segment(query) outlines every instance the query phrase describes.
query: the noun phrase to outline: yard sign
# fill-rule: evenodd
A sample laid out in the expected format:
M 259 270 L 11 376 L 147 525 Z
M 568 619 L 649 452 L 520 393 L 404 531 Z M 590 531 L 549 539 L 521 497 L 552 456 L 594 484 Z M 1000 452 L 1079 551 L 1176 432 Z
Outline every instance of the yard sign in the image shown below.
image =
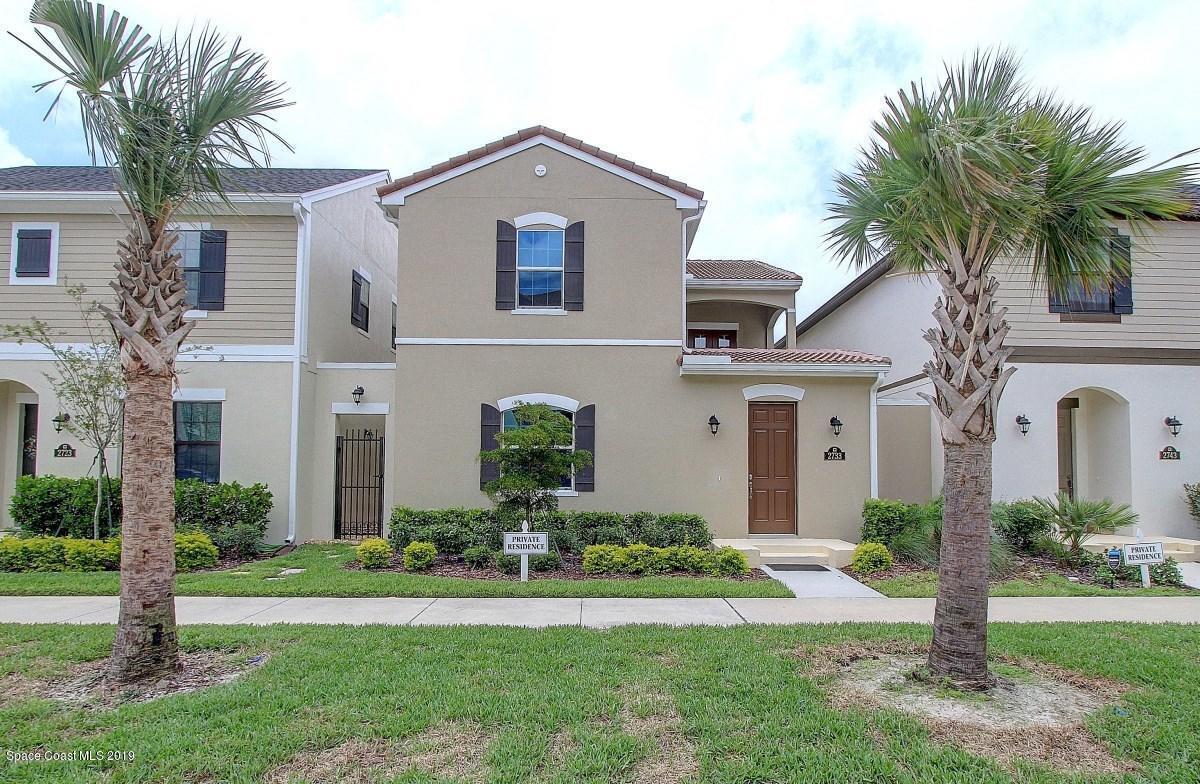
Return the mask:
M 524 583 L 528 578 L 528 555 L 533 554 L 547 554 L 549 550 L 548 533 L 544 532 L 503 532 L 503 552 L 507 555 L 519 555 L 521 559 L 521 579 Z

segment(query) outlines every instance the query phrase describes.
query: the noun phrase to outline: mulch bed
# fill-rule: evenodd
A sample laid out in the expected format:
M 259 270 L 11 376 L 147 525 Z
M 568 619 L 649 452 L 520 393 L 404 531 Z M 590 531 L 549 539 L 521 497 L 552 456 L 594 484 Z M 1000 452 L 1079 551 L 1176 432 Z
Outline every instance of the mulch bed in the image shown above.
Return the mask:
M 207 568 L 194 570 L 190 573 L 213 572 L 234 569 L 257 561 L 266 560 L 287 554 L 295 549 L 295 545 L 287 545 L 278 549 L 265 551 L 248 557 L 240 554 L 220 556 L 214 566 Z
M 473 567 L 465 563 L 461 556 L 451 555 L 439 555 L 429 569 L 419 573 L 425 575 L 485 580 L 520 580 L 519 574 L 507 574 L 494 566 Z M 529 580 L 550 579 L 563 580 L 618 579 L 636 580 L 646 576 L 614 573 L 596 574 L 584 574 L 581 555 L 570 554 L 562 556 L 562 564 L 560 568 L 547 571 L 529 571 Z M 397 553 L 387 567 L 366 570 L 355 560 L 348 561 L 343 568 L 356 571 L 389 572 L 405 572 L 402 557 Z M 773 579 L 756 567 L 747 575 L 719 578 L 740 581 L 768 580 Z M 682 577 L 694 578 L 707 576 L 684 572 L 663 572 L 651 576 Z
M 999 584 L 1014 579 L 1021 579 L 1035 582 L 1048 575 L 1057 575 L 1072 582 L 1084 585 L 1094 585 L 1106 588 L 1112 587 L 1107 580 L 1098 580 L 1091 569 L 1077 569 L 1059 564 L 1055 559 L 1045 556 L 1015 555 L 1011 572 L 1001 575 L 993 575 L 988 581 L 993 584 Z M 900 577 L 919 572 L 937 571 L 937 567 L 897 560 L 891 568 L 870 575 L 871 581 Z M 1129 580 L 1117 579 L 1115 588 L 1141 587 L 1140 580 Z

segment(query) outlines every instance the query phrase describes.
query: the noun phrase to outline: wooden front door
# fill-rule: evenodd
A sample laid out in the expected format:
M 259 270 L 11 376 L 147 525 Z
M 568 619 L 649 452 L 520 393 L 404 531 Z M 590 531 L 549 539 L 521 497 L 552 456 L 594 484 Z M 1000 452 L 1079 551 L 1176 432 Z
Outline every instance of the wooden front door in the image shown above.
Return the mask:
M 748 477 L 749 513 L 748 530 L 750 534 L 796 534 L 796 456 L 795 405 L 790 403 L 749 403 L 749 432 Z

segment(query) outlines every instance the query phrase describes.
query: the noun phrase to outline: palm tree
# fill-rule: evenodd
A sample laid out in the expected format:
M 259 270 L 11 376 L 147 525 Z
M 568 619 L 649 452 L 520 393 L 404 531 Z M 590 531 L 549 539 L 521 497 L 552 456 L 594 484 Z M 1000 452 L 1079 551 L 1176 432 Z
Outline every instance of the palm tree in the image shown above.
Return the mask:
M 1007 53 L 978 52 L 959 66 L 949 66 L 933 90 L 918 82 L 886 101 L 882 118 L 873 125 L 874 138 L 851 173 L 838 174 L 829 243 L 838 257 L 860 267 L 887 255 L 897 269 L 934 274 L 942 289 L 933 314 L 936 326 L 924 334 L 935 356 L 924 368 L 935 392 L 925 396 L 939 424 L 944 447 L 945 506 L 933 640 L 928 659 L 929 674 L 971 688 L 985 688 L 992 682 L 987 667 L 987 588 L 992 446 L 997 409 L 1004 386 L 1016 368 L 1007 367 L 1005 308 L 996 304 L 995 262 L 1027 266 L 1034 277 L 1061 293 L 1076 279 L 1087 287 L 1108 286 L 1115 276 L 1129 274 L 1129 262 L 1108 253 L 1113 221 L 1127 221 L 1134 232 L 1144 236 L 1150 220 L 1178 218 L 1187 208 L 1180 190 L 1194 170 L 1192 165 L 1167 164 L 1135 171 L 1145 152 L 1122 142 L 1120 123 L 1096 123 L 1088 109 L 1066 104 L 1051 94 L 1032 92 L 1021 78 L 1017 61 Z
M 207 28 L 155 41 L 121 14 L 83 0 L 38 0 L 29 16 L 42 46 L 27 45 L 58 73 L 36 89 L 62 83 L 51 110 L 68 88 L 78 96 L 86 142 L 93 161 L 109 166 L 127 214 L 128 234 L 116 247 L 115 307 L 103 309 L 118 337 L 127 390 L 123 434 L 123 501 L 120 614 L 108 677 L 117 684 L 174 670 L 178 665 L 174 602 L 174 452 L 172 399 L 177 353 L 194 324 L 184 320 L 185 290 L 172 220 L 199 201 L 230 205 L 226 190 L 235 187 L 228 166 L 269 164 L 268 142 L 287 143 L 265 124 L 271 113 L 286 106 L 283 85 L 268 78 L 265 58 Z

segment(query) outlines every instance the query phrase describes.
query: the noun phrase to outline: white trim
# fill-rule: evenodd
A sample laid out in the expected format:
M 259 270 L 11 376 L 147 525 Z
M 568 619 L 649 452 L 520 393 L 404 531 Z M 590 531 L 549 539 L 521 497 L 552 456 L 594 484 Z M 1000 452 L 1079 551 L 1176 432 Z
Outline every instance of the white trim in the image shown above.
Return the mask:
M 353 269 L 367 282 L 373 285 L 373 281 L 370 273 L 364 268 L 360 266 L 357 266 Z
M 390 413 L 390 404 L 386 402 L 365 403 L 341 402 L 334 402 L 331 406 L 331 414 L 352 415 L 356 414 L 369 415 L 386 415 Z
M 886 372 L 880 371 L 870 390 L 869 431 L 870 494 L 871 498 L 878 498 L 878 482 L 879 478 L 878 457 L 878 389 L 882 385 Z
M 179 232 L 186 231 L 210 231 L 213 225 L 209 222 L 172 222 L 168 224 L 168 230 Z
M 771 363 L 750 363 L 710 362 L 711 357 L 698 357 L 685 355 L 680 368 L 680 375 L 736 375 L 804 376 L 873 377 L 887 370 L 887 366 L 876 363 L 828 363 L 806 362 Z
M 193 309 L 184 312 L 183 317 L 186 320 L 196 320 L 208 318 L 209 312 L 208 310 Z
M 10 269 L 9 284 L 19 286 L 52 286 L 57 285 L 59 254 L 60 223 L 56 222 L 12 222 L 11 227 Z M 18 234 L 21 229 L 44 230 L 50 230 L 50 254 L 48 275 L 44 277 L 17 277 L 18 247 Z
M 360 328 L 355 326 L 354 329 L 363 337 L 369 339 L 371 337 L 369 332 Z
M 569 411 L 573 413 L 577 412 L 580 406 L 580 401 L 565 396 L 548 393 L 525 393 L 496 400 L 496 406 L 501 412 L 509 410 L 520 404 L 545 404 L 558 409 Z
M 358 178 L 300 194 L 298 194 L 305 202 L 310 203 L 323 200 L 362 188 L 375 183 L 386 183 L 392 181 L 388 170 L 381 170 Z
M 666 346 L 681 348 L 680 339 L 612 339 L 558 338 L 544 339 L 522 338 L 481 338 L 399 337 L 396 341 L 397 345 L 511 345 L 534 346 Z
M 514 218 L 514 226 L 519 229 L 530 226 L 541 225 L 553 226 L 564 230 L 568 224 L 568 218 L 549 212 L 533 212 Z
M 805 393 L 804 389 L 796 386 L 779 384 L 758 384 L 743 388 L 742 392 L 746 402 L 768 398 L 783 398 L 797 402 L 802 401 Z
M 654 181 L 575 148 L 540 134 L 480 158 L 463 164 L 433 177 L 427 178 L 382 197 L 381 204 L 388 206 L 402 206 L 406 197 L 536 146 L 543 145 L 666 196 L 674 198 L 678 209 L 696 209 L 700 203 L 697 198 Z
M 689 330 L 706 330 L 729 331 L 738 332 L 740 325 L 738 322 L 687 322 L 685 327 Z
M 928 402 L 922 399 L 900 399 L 884 397 L 877 397 L 877 405 L 882 406 L 929 406 Z
M 181 388 L 175 390 L 173 394 L 173 400 L 181 402 L 222 402 L 226 400 L 226 390 L 223 388 Z
M 187 346 L 179 353 L 178 361 L 232 361 L 277 362 L 291 361 L 295 356 L 293 346 L 288 344 L 227 344 L 201 347 Z M 33 344 L 1 343 L 0 348 L 0 360 L 52 361 L 56 358 L 49 350 L 39 345 Z M 90 348 L 90 344 L 79 342 L 56 343 L 57 347 L 68 348 L 82 351 Z
M 316 369 L 335 370 L 395 370 L 397 366 L 394 362 L 390 363 L 382 362 L 345 363 L 339 362 L 317 362 Z
M 567 310 L 559 308 L 518 308 L 510 311 L 510 314 L 515 315 L 555 316 L 564 316 L 569 314 Z
M 553 494 L 557 497 L 578 497 L 579 493 L 577 490 L 565 488 L 560 488 L 553 491 Z
M 693 289 L 773 290 L 781 289 L 786 290 L 799 290 L 804 285 L 802 280 L 750 279 L 701 279 L 688 276 L 685 281 L 686 288 Z
M 14 396 L 14 402 L 18 404 L 37 404 L 39 401 L 37 393 L 17 392 Z

